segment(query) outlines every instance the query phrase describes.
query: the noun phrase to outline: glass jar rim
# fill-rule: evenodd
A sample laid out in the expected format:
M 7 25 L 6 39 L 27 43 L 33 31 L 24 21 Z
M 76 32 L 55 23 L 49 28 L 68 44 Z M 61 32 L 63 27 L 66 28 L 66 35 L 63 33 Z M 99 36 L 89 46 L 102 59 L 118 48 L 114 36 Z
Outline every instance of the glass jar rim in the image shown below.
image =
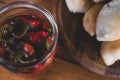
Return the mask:
M 9 10 L 12 10 L 16 8 L 20 8 L 23 7 L 21 8 L 35 9 L 41 12 L 48 20 L 52 27 L 53 31 L 54 40 L 52 46 L 50 47 L 53 47 L 48 50 L 48 54 L 44 57 L 43 58 L 41 61 L 37 62 L 38 64 L 39 62 L 39 64 L 44 62 L 50 57 L 52 53 L 55 49 L 57 44 L 58 36 L 58 30 L 57 25 L 54 18 L 50 12 L 48 10 L 41 6 L 35 3 L 24 1 L 15 1 L 17 2 L 13 2 L 3 5 L 0 9 L 0 15 Z M 0 58 L 0 63 L 4 65 L 7 65 L 12 68 L 24 68 L 22 67 L 26 68 L 24 67 L 28 68 L 26 67 L 31 67 L 35 64 L 37 64 L 35 63 L 29 63 L 29 65 L 23 64 L 24 65 L 19 65 L 12 62 L 10 62 L 1 57 Z

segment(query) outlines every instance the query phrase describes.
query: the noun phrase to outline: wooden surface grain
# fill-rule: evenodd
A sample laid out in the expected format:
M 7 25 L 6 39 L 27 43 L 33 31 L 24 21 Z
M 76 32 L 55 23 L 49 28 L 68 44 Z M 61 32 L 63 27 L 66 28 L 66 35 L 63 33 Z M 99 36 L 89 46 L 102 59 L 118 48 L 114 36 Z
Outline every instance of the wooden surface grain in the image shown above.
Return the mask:
M 55 58 L 52 65 L 43 73 L 37 76 L 33 77 L 26 78 L 18 76 L 12 73 L 1 67 L 0 68 L 0 80 L 120 80 L 118 79 L 112 79 L 101 76 L 93 73 L 89 71 L 80 65 L 78 65 L 62 60 L 58 58 Z
M 66 50 L 67 49 L 63 48 L 63 44 L 61 44 L 61 41 L 58 45 L 58 50 L 56 54 L 55 58 L 51 66 L 43 73 L 39 75 L 32 77 L 27 78 L 21 77 L 13 73 L 8 71 L 1 66 L 0 67 L 0 80 L 120 80 L 120 79 L 113 79 L 101 76 L 89 71 L 89 70 L 86 69 L 82 66 L 76 63 L 78 62 L 74 61 L 74 60 Z M 53 6 L 52 8 L 53 4 L 53 1 L 55 0 L 28 0 L 36 3 L 37 3 L 43 6 L 52 12 Z M 9 2 L 13 1 L 17 1 L 15 0 L 4 0 Z

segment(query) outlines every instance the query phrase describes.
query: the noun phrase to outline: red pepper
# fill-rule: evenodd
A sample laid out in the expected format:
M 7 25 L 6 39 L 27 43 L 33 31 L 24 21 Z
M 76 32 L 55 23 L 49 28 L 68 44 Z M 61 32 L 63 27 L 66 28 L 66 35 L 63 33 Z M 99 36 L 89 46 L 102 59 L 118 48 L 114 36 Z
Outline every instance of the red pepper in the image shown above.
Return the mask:
M 32 19 L 28 19 L 23 17 L 19 17 L 19 19 L 20 19 L 25 23 L 27 23 L 32 24 L 34 29 L 35 29 L 40 25 L 38 24 L 43 24 L 38 20 Z
M 24 50 L 30 54 L 28 55 L 31 55 L 35 53 L 34 47 L 28 43 L 25 43 L 24 46 Z
M 29 20 L 28 23 L 32 24 L 34 29 L 35 29 L 39 26 L 40 22 L 41 21 L 35 20 Z
M 35 43 L 41 41 L 40 43 L 44 41 L 45 41 L 45 40 L 48 36 L 49 35 L 48 32 L 44 31 L 40 31 L 40 32 L 35 33 L 32 35 L 32 39 L 31 42 Z

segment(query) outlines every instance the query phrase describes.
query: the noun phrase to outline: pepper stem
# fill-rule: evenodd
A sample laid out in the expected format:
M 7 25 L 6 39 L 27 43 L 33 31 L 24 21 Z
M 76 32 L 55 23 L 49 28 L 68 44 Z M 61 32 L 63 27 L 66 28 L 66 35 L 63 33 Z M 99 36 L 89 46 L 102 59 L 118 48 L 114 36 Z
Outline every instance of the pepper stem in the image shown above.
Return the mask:
M 22 38 L 32 26 L 31 24 L 27 23 L 23 25 L 24 28 L 25 26 L 25 28 L 22 34 L 21 35 L 17 35 L 14 33 L 11 34 L 16 38 Z
M 20 35 L 19 36 L 14 33 L 12 33 L 12 37 L 13 36 L 16 38 L 22 38 L 27 32 L 29 28 L 30 27 L 26 27 L 23 33 Z

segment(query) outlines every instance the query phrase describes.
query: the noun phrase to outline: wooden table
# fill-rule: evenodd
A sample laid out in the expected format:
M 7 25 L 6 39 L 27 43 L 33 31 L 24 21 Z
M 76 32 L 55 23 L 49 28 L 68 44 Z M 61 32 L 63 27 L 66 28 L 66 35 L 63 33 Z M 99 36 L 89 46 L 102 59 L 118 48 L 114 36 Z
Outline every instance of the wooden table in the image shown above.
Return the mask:
M 86 69 L 82 66 L 78 64 L 77 63 L 70 55 L 63 46 L 64 45 L 60 42 L 58 45 L 58 50 L 53 62 L 53 64 L 43 73 L 37 76 L 28 78 L 21 77 L 14 74 L 8 71 L 2 67 L 0 65 L 0 80 L 120 80 L 120 79 L 112 79 L 101 76 L 89 71 L 89 70 Z M 52 12 L 53 1 L 55 0 L 27 0 L 30 1 L 35 2 L 42 5 Z M 9 0 L 11 1 L 16 1 L 14 0 Z M 7 1 L 8 1 L 8 0 L 4 0 Z

